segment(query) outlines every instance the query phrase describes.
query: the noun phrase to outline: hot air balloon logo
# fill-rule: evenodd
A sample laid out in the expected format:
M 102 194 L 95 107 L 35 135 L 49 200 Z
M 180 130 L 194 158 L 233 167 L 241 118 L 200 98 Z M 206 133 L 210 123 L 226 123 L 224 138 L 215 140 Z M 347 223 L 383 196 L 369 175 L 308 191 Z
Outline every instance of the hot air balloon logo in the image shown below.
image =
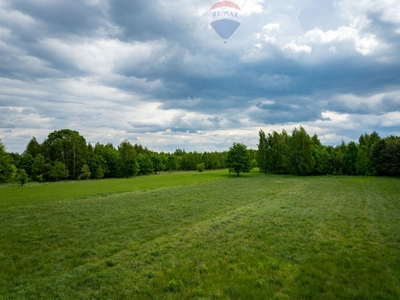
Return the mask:
M 237 29 L 240 25 L 240 16 L 241 10 L 239 6 L 233 2 L 229 1 L 219 1 L 213 5 L 210 9 L 211 17 L 211 22 L 210 24 L 212 27 L 224 41 L 226 44 L 226 41 Z

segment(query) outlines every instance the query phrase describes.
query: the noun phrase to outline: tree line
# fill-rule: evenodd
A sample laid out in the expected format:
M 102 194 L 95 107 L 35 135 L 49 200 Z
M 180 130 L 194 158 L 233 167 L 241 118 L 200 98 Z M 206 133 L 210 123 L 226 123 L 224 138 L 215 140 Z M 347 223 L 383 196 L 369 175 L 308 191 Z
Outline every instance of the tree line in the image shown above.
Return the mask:
M 311 137 L 301 125 L 300 128 L 294 128 L 291 135 L 284 130 L 280 133 L 275 131 L 266 135 L 263 130 L 259 130 L 259 141 L 256 160 L 257 164 L 261 171 L 265 173 L 286 174 L 309 175 L 359 175 L 382 176 L 400 176 L 400 137 L 392 136 L 381 138 L 375 131 L 370 134 L 364 134 L 360 136 L 357 143 L 352 141 L 347 144 L 343 142 L 339 145 L 335 147 L 322 145 L 316 134 Z
M 226 153 L 210 152 L 199 153 L 195 152 L 187 152 L 178 148 L 174 153 L 155 152 L 137 144 L 133 145 L 127 140 L 123 141 L 116 147 L 110 143 L 104 145 L 99 143 L 92 145 L 87 143 L 85 139 L 79 132 L 68 129 L 64 129 L 51 132 L 43 142 L 39 143 L 35 137 L 30 140 L 22 154 L 14 153 L 7 153 L 5 146 L 0 139 L 0 182 L 5 182 L 13 178 L 17 178 L 22 182 L 29 180 L 44 181 L 66 179 L 92 179 L 128 177 L 140 175 L 146 175 L 163 171 L 186 170 L 184 171 L 196 170 L 200 171 L 214 169 L 225 168 Z
M 117 178 L 151 174 L 166 171 L 182 170 L 186 171 L 195 170 L 201 171 L 214 169 L 229 168 L 230 172 L 238 174 L 248 172 L 257 165 L 263 173 L 307 175 L 361 175 L 384 176 L 400 176 L 400 138 L 393 136 L 382 138 L 375 131 L 370 134 L 365 134 L 360 136 L 357 143 L 352 141 L 347 144 L 343 142 L 336 147 L 322 145 L 316 134 L 311 137 L 302 126 L 294 128 L 290 135 L 284 130 L 280 133 L 275 131 L 267 134 L 262 130 L 259 131 L 259 141 L 257 150 L 248 149 L 244 144 L 235 143 L 226 152 L 187 152 L 177 148 L 174 153 L 155 152 L 137 144 L 132 145 L 128 140 L 124 140 L 116 147 L 110 143 L 104 145 L 99 143 L 94 145 L 88 144 L 83 136 L 79 132 L 68 129 L 57 130 L 50 133 L 41 144 L 34 137 L 30 140 L 22 154 L 6 152 L 6 146 L 0 141 L 0 182 L 6 182 L 10 180 L 17 180 L 23 184 L 29 180 L 42 181 L 66 179 L 88 179 Z

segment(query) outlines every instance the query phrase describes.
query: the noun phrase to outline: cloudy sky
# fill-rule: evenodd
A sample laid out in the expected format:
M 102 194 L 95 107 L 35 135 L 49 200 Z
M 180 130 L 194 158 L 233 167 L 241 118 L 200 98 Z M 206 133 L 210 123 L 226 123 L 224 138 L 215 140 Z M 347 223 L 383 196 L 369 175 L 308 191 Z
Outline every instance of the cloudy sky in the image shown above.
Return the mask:
M 400 0 L 235 0 L 241 8 L 241 25 L 225 44 L 210 25 L 210 8 L 216 1 L 197 0 L 0 0 L 0 138 L 10 152 L 22 152 L 33 135 L 41 143 L 51 131 L 66 128 L 76 130 L 90 142 L 119 144 L 124 138 L 157 151 L 174 151 L 177 147 L 189 151 L 224 151 L 235 142 L 242 142 L 252 148 L 256 147 L 260 128 L 267 133 L 284 129 L 289 132 L 302 124 L 310 135 L 316 133 L 324 145 L 335 145 L 357 139 L 362 134 L 377 131 L 381 137 L 400 134 Z

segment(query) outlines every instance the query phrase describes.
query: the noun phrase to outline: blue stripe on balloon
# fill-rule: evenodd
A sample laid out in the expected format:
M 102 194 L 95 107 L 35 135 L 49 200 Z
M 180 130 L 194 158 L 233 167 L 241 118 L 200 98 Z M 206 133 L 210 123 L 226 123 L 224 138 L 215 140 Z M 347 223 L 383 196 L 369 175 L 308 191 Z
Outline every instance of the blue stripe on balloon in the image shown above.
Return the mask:
M 225 40 L 229 38 L 237 29 L 240 25 L 240 23 L 236 21 L 228 19 L 221 19 L 223 20 L 218 20 L 211 23 L 212 28 L 218 33 L 221 38 Z

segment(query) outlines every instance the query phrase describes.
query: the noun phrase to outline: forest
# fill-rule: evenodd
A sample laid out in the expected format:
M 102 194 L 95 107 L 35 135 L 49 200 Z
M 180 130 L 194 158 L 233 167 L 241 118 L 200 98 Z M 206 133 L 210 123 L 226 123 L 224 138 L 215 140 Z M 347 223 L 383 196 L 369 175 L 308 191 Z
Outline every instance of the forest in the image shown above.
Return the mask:
M 176 149 L 174 153 L 156 152 L 137 144 L 132 145 L 128 140 L 124 140 L 116 148 L 113 144 L 87 143 L 85 138 L 76 131 L 68 129 L 62 129 L 51 132 L 43 142 L 39 143 L 35 137 L 30 140 L 22 154 L 7 152 L 6 147 L 0 140 L 0 182 L 19 182 L 23 184 L 31 180 L 40 182 L 47 181 L 57 181 L 61 179 L 93 179 L 130 177 L 168 171 L 181 170 L 185 171 L 196 170 L 200 171 L 230 167 L 227 163 L 227 157 L 232 148 L 223 152 L 187 152 L 181 149 Z M 361 135 L 357 142 L 352 141 L 347 144 L 343 142 L 337 146 L 328 146 L 322 145 L 317 135 L 310 136 L 302 126 L 294 128 L 290 135 L 284 130 L 280 133 L 275 131 L 267 134 L 262 130 L 259 131 L 259 141 L 257 150 L 250 149 L 240 154 L 247 156 L 245 161 L 250 164 L 250 168 L 257 167 L 264 173 L 281 174 L 312 175 L 358 175 L 381 176 L 400 176 L 400 137 L 392 136 L 381 138 L 377 132 Z M 249 166 L 243 168 L 248 170 Z

